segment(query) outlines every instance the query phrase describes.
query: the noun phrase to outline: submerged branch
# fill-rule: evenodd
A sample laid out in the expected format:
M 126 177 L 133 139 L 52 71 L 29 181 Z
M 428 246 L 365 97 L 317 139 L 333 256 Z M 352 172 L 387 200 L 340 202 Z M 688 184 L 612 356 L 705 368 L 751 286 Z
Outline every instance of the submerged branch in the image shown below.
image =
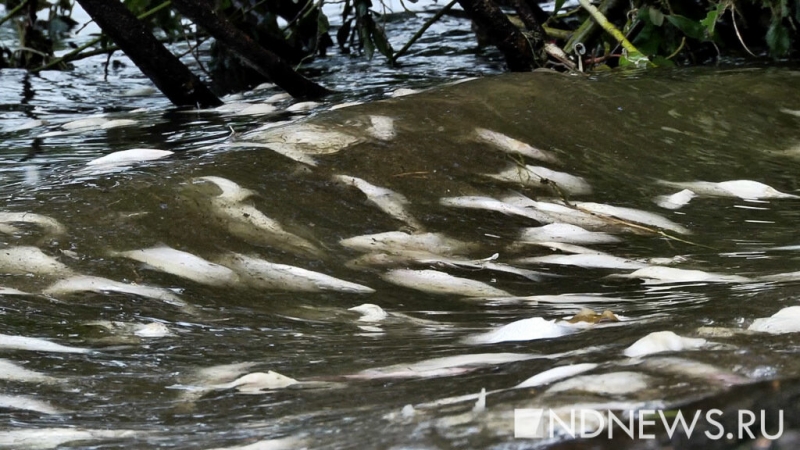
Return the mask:
M 456 4 L 458 3 L 458 0 L 452 0 L 435 14 L 432 18 L 425 22 L 424 24 L 411 38 L 399 51 L 394 54 L 390 60 L 390 64 L 394 65 L 397 59 L 405 54 L 412 45 L 436 22 Z
M 0 20 L 0 25 L 4 24 L 5 22 L 9 20 L 26 6 L 29 0 L 23 0 L 22 2 L 10 11 L 1 19 Z

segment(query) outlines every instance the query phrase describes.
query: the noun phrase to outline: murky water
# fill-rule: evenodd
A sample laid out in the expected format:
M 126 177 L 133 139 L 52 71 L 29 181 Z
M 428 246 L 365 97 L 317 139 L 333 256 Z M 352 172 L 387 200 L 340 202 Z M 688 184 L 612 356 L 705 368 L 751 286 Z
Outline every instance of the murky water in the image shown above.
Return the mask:
M 760 277 L 800 270 L 796 250 L 773 251 L 771 247 L 797 245 L 798 200 L 698 197 L 675 212 L 657 207 L 652 198 L 680 190 L 658 184 L 656 180 L 717 182 L 742 179 L 758 180 L 786 193 L 797 193 L 800 93 L 795 88 L 799 73 L 789 70 L 686 71 L 584 79 L 546 73 L 500 76 L 316 115 L 311 123 L 356 137 L 359 141 L 336 153 L 314 156 L 317 166 L 299 163 L 268 149 L 248 147 L 248 131 L 288 115 L 262 117 L 170 112 L 160 97 L 120 97 L 121 90 L 145 86 L 143 81 L 102 83 L 97 67 L 86 65 L 74 75 L 48 74 L 27 80 L 22 72 L 0 71 L 5 135 L 2 143 L 5 211 L 42 213 L 63 223 L 66 234 L 51 234 L 34 225 L 1 236 L 5 247 L 36 246 L 76 273 L 171 289 L 190 309 L 127 294 L 3 295 L 0 333 L 49 339 L 60 344 L 97 350 L 89 354 L 4 350 L 2 357 L 60 381 L 2 381 L 5 395 L 32 397 L 49 403 L 54 412 L 4 406 L 0 446 L 31 449 L 55 432 L 41 430 L 29 442 L 7 442 L 17 431 L 67 428 L 106 431 L 64 440 L 64 448 L 219 448 L 279 438 L 272 448 L 525 448 L 544 441 L 514 440 L 514 408 L 544 408 L 586 403 L 670 406 L 725 390 L 734 384 L 798 376 L 795 334 L 704 333 L 700 326 L 744 330 L 755 320 L 794 304 L 796 282 L 768 282 Z M 442 206 L 440 198 L 476 195 L 500 198 L 514 191 L 538 200 L 564 197 L 553 189 L 487 177 L 521 161 L 476 138 L 475 127 L 491 129 L 555 154 L 560 163 L 525 162 L 584 177 L 593 193 L 567 198 L 654 211 L 689 229 L 692 234 L 617 233 L 622 242 L 592 247 L 631 260 L 683 257 L 673 267 L 747 277 L 748 281 L 643 284 L 640 280 L 608 277 L 633 271 L 550 265 L 523 266 L 550 275 L 537 282 L 510 273 L 435 265 L 433 269 L 489 284 L 516 296 L 578 294 L 602 296 L 599 302 L 464 299 L 464 295 L 436 295 L 386 282 L 385 273 L 394 268 L 430 269 L 430 264 L 398 263 L 395 267 L 347 265 L 363 253 L 341 246 L 340 239 L 411 228 L 378 209 L 356 188 L 332 181 L 333 175 L 351 175 L 406 196 L 409 212 L 426 230 L 475 244 L 455 255 L 472 261 L 500 254 L 496 262 L 515 264 L 514 259 L 560 253 L 546 247 L 514 245 L 522 228 L 541 225 L 530 219 L 488 211 Z M 375 293 L 293 292 L 238 283 L 220 288 L 155 270 L 113 252 L 167 245 L 217 262 L 231 251 L 308 269 L 372 288 Z M 215 187 L 197 177 L 222 176 L 256 193 L 240 204 L 251 205 L 320 249 L 321 256 L 308 256 L 234 234 L 214 212 Z M 515 320 L 537 317 L 549 320 L 570 317 L 585 307 L 611 311 L 624 321 L 598 324 L 564 337 L 477 345 L 470 338 Z M 597 363 L 588 376 L 625 371 L 645 375 L 643 388 L 614 393 L 601 390 L 589 378 L 584 388 L 548 393 L 549 386 L 509 389 L 532 376 L 559 365 Z M 701 349 L 646 357 L 643 362 L 628 359 L 622 351 L 649 333 L 666 330 L 710 342 Z M 172 157 L 114 173 L 88 174 L 85 162 L 103 154 L 141 146 L 177 151 Z M 139 121 L 137 125 L 36 138 L 62 123 L 99 112 Z M 292 386 L 245 394 L 229 383 L 244 374 L 273 371 L 300 381 Z M 158 322 L 170 328 L 170 336 L 149 338 L 92 325 L 91 321 Z M 65 277 L 61 275 L 2 275 L 0 285 L 36 294 Z M 370 116 L 393 117 L 397 136 L 384 141 L 369 134 Z M 435 358 L 497 353 L 466 363 L 421 367 L 413 364 Z M 375 303 L 391 315 L 384 320 L 366 321 L 348 308 Z M 473 411 L 476 399 L 448 404 L 430 404 L 449 397 L 478 393 L 489 390 L 484 411 Z M 212 381 L 199 375 L 201 368 L 251 362 Z M 14 131 L 30 117 L 51 122 L 29 130 Z M 716 371 L 693 371 L 688 360 L 713 365 Z M 387 79 L 358 91 L 375 93 Z M 36 95 L 26 97 L 19 88 L 27 83 Z M 245 98 L 255 100 L 273 94 L 263 91 Z M 131 430 L 117 436 L 107 430 Z

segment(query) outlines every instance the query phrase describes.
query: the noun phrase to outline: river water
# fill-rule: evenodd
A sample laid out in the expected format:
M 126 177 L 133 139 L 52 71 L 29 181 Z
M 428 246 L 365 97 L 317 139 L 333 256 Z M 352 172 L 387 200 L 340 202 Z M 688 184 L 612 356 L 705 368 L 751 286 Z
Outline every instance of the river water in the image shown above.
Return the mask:
M 797 335 L 746 332 L 751 323 L 795 304 L 796 275 L 777 282 L 769 276 L 798 271 L 797 198 L 759 199 L 700 195 L 679 210 L 660 209 L 652 199 L 681 190 L 658 182 L 756 180 L 787 194 L 797 193 L 800 94 L 795 87 L 800 73 L 787 69 L 745 68 L 634 73 L 588 78 L 546 73 L 493 76 L 326 113 L 328 105 L 358 98 L 376 100 L 397 87 L 422 87 L 478 73 L 494 74 L 494 56 L 476 56 L 466 43 L 468 32 L 448 31 L 464 40 L 453 50 L 471 63 L 457 63 L 449 75 L 428 77 L 433 67 L 412 64 L 400 73 L 362 62 L 366 76 L 343 75 L 336 64 L 317 68 L 342 93 L 316 109 L 310 120 L 284 113 L 251 116 L 173 111 L 159 95 L 122 96 L 148 84 L 129 67 L 113 72 L 105 82 L 99 60 L 82 63 L 73 73 L 44 72 L 40 78 L 9 70 L 0 72 L 4 138 L 1 143 L 4 211 L 42 214 L 63 223 L 65 233 L 20 223 L 0 237 L 6 249 L 34 246 L 66 266 L 68 270 L 12 274 L 19 260 L 4 258 L 1 285 L 34 295 L 2 294 L 0 347 L 11 347 L 9 336 L 26 336 L 91 350 L 88 354 L 5 349 L 0 357 L 51 378 L 0 376 L 5 396 L 46 401 L 46 406 L 0 399 L 0 446 L 7 448 L 240 448 L 499 448 L 526 448 L 556 445 L 561 439 L 514 439 L 514 409 L 582 406 L 597 410 L 669 409 L 711 395 L 722 410 L 734 401 L 724 395 L 732 387 L 798 376 Z M 618 277 L 634 270 L 517 263 L 517 258 L 567 254 L 549 247 L 518 243 L 521 229 L 543 225 L 527 217 L 443 205 L 441 199 L 468 196 L 500 198 L 520 194 L 540 201 L 593 202 L 656 212 L 687 229 L 687 234 L 615 222 L 607 226 L 619 242 L 590 247 L 641 265 L 665 265 L 717 274 L 719 279 L 654 284 Z M 319 272 L 370 288 L 375 292 L 296 292 L 245 281 L 220 286 L 155 269 L 115 253 L 164 245 L 223 263 L 234 252 Z M 509 273 L 424 262 L 352 264 L 363 253 L 340 244 L 344 238 L 395 231 L 441 233 L 466 245 L 450 252 L 429 243 L 425 250 L 464 260 L 486 259 L 544 273 L 537 281 Z M 354 142 L 302 163 L 260 146 L 254 128 L 285 119 L 352 137 Z M 399 285 L 386 280 L 393 269 L 434 269 L 460 278 L 480 281 L 514 296 L 563 296 L 494 299 L 425 292 L 421 281 Z M 41 293 L 60 280 L 76 274 L 166 288 L 189 306 L 182 307 L 140 296 L 113 292 Z M 504 182 L 488 176 L 523 163 L 546 167 L 584 178 L 592 192 L 569 194 L 522 176 Z M 252 215 L 252 206 L 316 248 L 312 256 L 229 227 Z M 405 196 L 413 227 L 381 211 L 354 187 L 333 180 L 336 175 L 354 176 Z M 171 157 L 104 174 L 87 170 L 86 161 L 117 151 L 144 147 L 175 151 Z M 490 129 L 550 152 L 559 160 L 545 163 L 510 155 L 478 138 L 477 128 Z M 693 339 L 669 352 L 631 359 L 623 352 L 638 340 L 660 330 Z M 585 308 L 610 311 L 622 321 L 562 327 L 560 338 L 537 335 L 552 320 L 570 318 Z M 555 381 L 521 389 L 510 389 L 536 374 L 572 364 L 592 364 L 572 386 Z M 124 127 L 59 134 L 61 124 L 101 113 L 137 122 Z M 524 330 L 539 338 L 483 344 L 479 336 L 502 325 L 540 317 Z M 255 195 L 218 210 L 213 200 L 221 191 L 199 177 L 228 178 Z M 232 382 L 244 374 L 272 371 L 294 379 L 287 387 L 275 381 L 254 392 Z M 128 329 L 106 329 L 97 321 L 166 325 L 169 336 L 140 337 Z M 348 309 L 367 303 L 380 306 L 390 316 L 372 320 Z M 375 134 L 375 118 L 393 118 L 394 135 Z M 243 98 L 257 103 L 278 91 L 262 89 Z M 20 130 L 34 118 L 48 123 Z M 474 397 L 485 388 L 485 407 Z M 620 445 L 592 441 L 600 449 Z

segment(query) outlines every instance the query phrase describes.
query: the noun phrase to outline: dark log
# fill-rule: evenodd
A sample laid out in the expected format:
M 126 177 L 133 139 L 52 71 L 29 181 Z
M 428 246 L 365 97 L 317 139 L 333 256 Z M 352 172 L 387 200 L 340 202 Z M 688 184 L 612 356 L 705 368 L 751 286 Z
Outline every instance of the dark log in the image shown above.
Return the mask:
M 222 103 L 180 60 L 162 45 L 149 30 L 130 10 L 117 0 L 77 0 L 83 8 L 101 28 L 139 68 L 175 106 L 192 106 L 204 108 L 218 106 Z
M 219 42 L 225 45 L 247 64 L 271 80 L 277 85 L 294 97 L 317 98 L 325 95 L 330 92 L 323 87 L 311 81 L 294 71 L 292 67 L 275 54 L 262 47 L 246 34 L 234 26 L 226 19 L 216 14 L 213 2 L 209 0 L 173 0 L 172 4 L 180 13 L 193 21 L 199 26 L 203 28 Z
M 458 0 L 458 2 L 478 27 L 485 32 L 489 39 L 503 54 L 510 71 L 529 71 L 538 66 L 532 46 L 520 30 L 512 24 L 498 6 L 490 0 Z

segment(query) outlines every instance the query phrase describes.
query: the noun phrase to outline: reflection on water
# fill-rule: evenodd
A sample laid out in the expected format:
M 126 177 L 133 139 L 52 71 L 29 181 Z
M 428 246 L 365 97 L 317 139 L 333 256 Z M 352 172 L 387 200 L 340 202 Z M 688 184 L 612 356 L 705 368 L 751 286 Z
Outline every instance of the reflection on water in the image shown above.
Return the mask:
M 193 308 L 104 287 L 45 296 L 3 294 L 1 334 L 45 338 L 59 344 L 96 350 L 86 354 L 8 350 L 2 355 L 12 363 L 41 374 L 29 381 L 5 380 L 6 395 L 35 397 L 52 408 L 4 406 L 7 430 L 62 429 L 37 435 L 79 447 L 104 438 L 103 448 L 217 448 L 283 438 L 274 448 L 522 448 L 531 444 L 513 439 L 513 409 L 613 402 L 639 407 L 671 404 L 722 391 L 733 384 L 794 375 L 799 371 L 793 335 L 746 334 L 754 318 L 767 317 L 793 303 L 793 283 L 775 283 L 761 277 L 800 270 L 795 250 L 771 247 L 797 245 L 797 200 L 697 196 L 679 210 L 659 209 L 656 197 L 678 191 L 657 182 L 759 180 L 785 193 L 797 193 L 797 158 L 787 153 L 797 143 L 797 74 L 787 70 L 653 73 L 623 80 L 587 80 L 537 72 L 468 82 L 401 99 L 391 99 L 318 115 L 311 121 L 321 128 L 355 136 L 356 142 L 338 153 L 313 154 L 314 166 L 250 143 L 247 132 L 268 121 L 287 117 L 247 117 L 203 113 L 165 113 L 161 100 L 133 99 L 136 107 L 151 107 L 150 111 L 112 116 L 139 122 L 119 128 L 60 135 L 35 140 L 38 154 L 22 163 L 33 137 L 79 117 L 53 108 L 28 118 L 48 119 L 52 125 L 6 133 L 3 194 L 9 211 L 46 214 L 64 225 L 66 234 L 35 223 L 8 222 L 17 229 L 1 235 L 6 247 L 36 246 L 66 267 L 66 272 L 165 288 Z M 623 223 L 609 229 L 622 241 L 589 246 L 603 252 L 647 265 L 666 257 L 675 267 L 743 278 L 643 284 L 642 280 L 609 276 L 634 270 L 540 264 L 523 267 L 542 273 L 541 280 L 488 268 L 487 262 L 514 265 L 514 259 L 562 253 L 537 245 L 514 245 L 522 228 L 541 225 L 529 217 L 441 205 L 442 197 L 480 196 L 499 199 L 517 192 L 540 202 L 563 196 L 544 183 L 542 186 L 496 180 L 493 175 L 520 161 L 582 177 L 592 187 L 592 194 L 575 194 L 576 200 L 654 211 L 687 228 L 692 234 L 667 234 L 625 228 Z M 206 283 L 183 276 L 177 268 L 154 270 L 116 253 L 164 245 L 230 266 L 230 251 L 290 265 L 376 290 L 373 294 L 346 288 L 326 278 L 319 292 L 274 289 L 277 281 L 243 277 L 238 282 Z M 360 266 L 347 263 L 363 253 L 341 245 L 339 240 L 392 231 L 439 233 L 467 244 L 445 255 L 459 264 L 405 261 Z M 541 317 L 542 323 L 570 317 L 589 307 L 598 313 L 609 310 L 617 320 L 563 324 L 576 327 L 558 338 L 487 343 L 474 337 L 516 320 Z M 644 388 L 612 393 L 590 384 L 582 390 L 550 383 L 535 388 L 511 389 L 534 375 L 567 364 L 598 364 L 581 376 L 628 372 L 629 386 Z M 391 269 L 431 269 L 500 289 L 515 298 L 466 298 L 438 293 L 419 282 L 397 285 L 387 274 Z M 150 147 L 176 151 L 176 155 L 113 173 L 82 172 L 86 160 L 124 148 Z M 667 330 L 696 340 L 707 339 L 701 348 L 629 361 L 622 352 L 648 333 Z M 559 162 L 526 161 L 500 151 L 476 136 L 475 127 L 494 130 L 553 153 Z M 278 245 L 250 233 L 261 215 L 274 220 L 309 252 Z M 66 276 L 63 268 L 58 275 L 3 275 L 1 285 L 36 294 Z M 369 131 L 374 115 L 394 118 L 394 139 L 379 139 Z M 75 88 L 64 90 L 58 79 L 30 80 L 36 91 L 81 95 Z M 333 177 L 346 174 L 403 196 L 389 198 Z M 71 103 L 87 116 L 110 108 L 91 108 L 95 92 Z M 439 400 L 487 391 L 485 411 L 475 407 L 477 400 Z M 152 323 L 167 325 L 168 334 L 115 323 Z M 199 177 L 221 177 L 235 182 L 240 188 L 198 181 Z M 400 205 L 417 221 L 397 220 Z M 3 112 L 17 122 L 23 118 L 9 107 Z M 368 302 L 384 309 L 351 309 Z M 224 195 L 246 188 L 252 195 Z M 1 77 L 24 77 L 8 70 Z

